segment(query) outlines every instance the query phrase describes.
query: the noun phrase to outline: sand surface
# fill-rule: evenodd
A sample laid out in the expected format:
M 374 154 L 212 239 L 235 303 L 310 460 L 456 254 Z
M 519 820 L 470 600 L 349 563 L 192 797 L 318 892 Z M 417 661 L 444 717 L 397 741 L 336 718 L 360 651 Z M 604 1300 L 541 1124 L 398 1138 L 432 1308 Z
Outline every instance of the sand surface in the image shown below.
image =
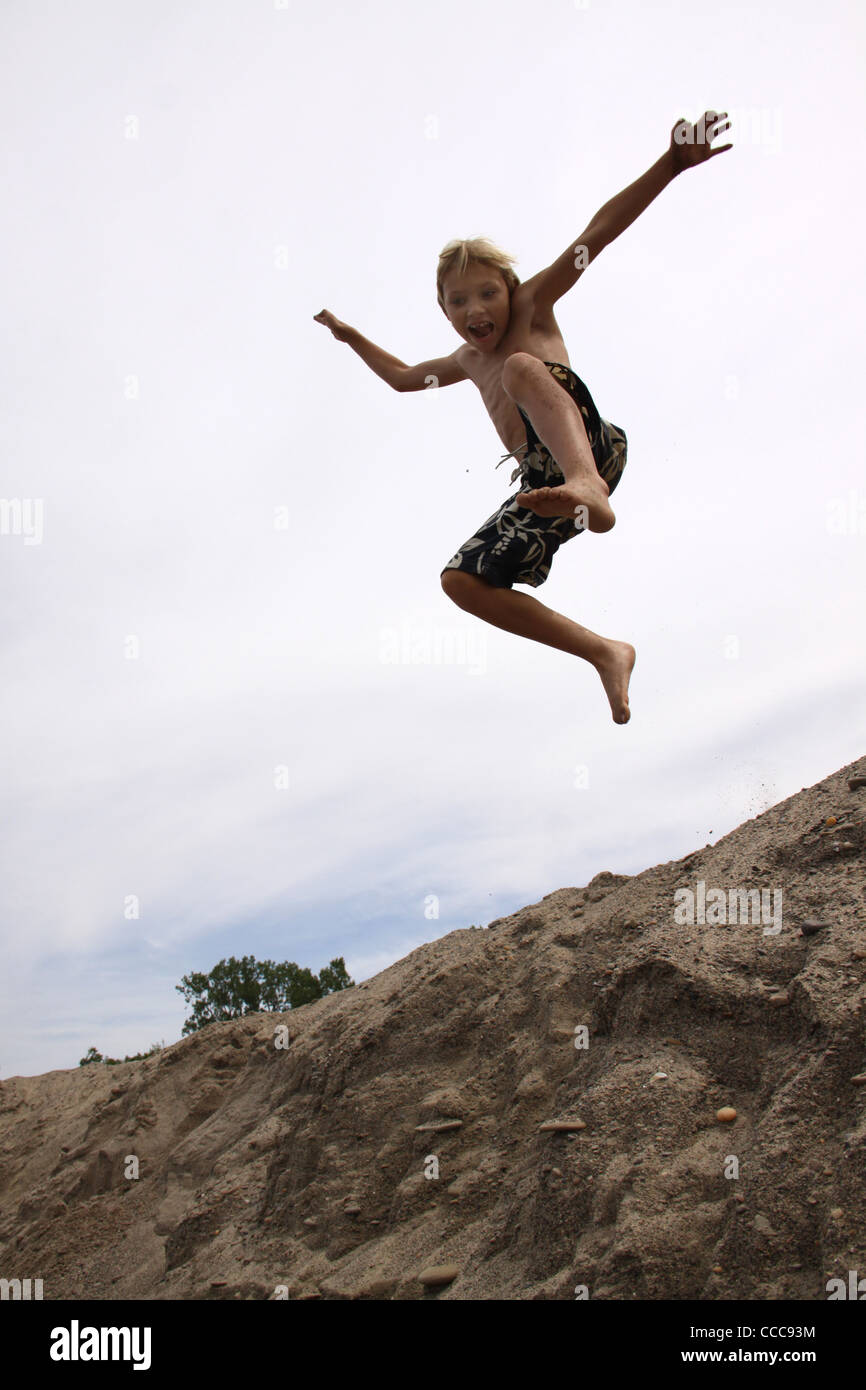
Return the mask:
M 585 887 L 565 887 L 486 928 L 459 929 L 419 949 L 362 985 L 285 1015 L 258 1014 L 208 1028 L 141 1062 L 78 1068 L 0 1082 L 0 1278 L 42 1278 L 44 1299 L 573 1299 L 582 1287 L 592 1299 L 827 1299 L 826 1280 L 866 1269 L 866 1084 L 866 949 L 863 854 L 866 789 L 848 790 L 847 779 L 866 771 L 864 758 L 740 826 L 709 848 L 629 877 L 601 872 Z M 710 888 L 782 891 L 782 931 L 769 936 L 760 921 L 677 924 L 675 890 Z M 544 1122 L 580 1120 L 584 1128 L 544 1131 Z M 418 1276 L 444 1265 L 441 1285 L 425 1285 Z M 715 1118 L 723 1105 L 737 1110 L 733 1124 Z M 804 936 L 800 922 L 825 924 Z

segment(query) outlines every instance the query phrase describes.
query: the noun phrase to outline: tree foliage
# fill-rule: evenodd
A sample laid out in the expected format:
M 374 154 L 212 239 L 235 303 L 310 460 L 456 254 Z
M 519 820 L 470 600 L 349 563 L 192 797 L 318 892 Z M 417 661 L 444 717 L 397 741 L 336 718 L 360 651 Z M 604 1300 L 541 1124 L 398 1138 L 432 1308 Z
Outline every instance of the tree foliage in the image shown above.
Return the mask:
M 187 1035 L 213 1022 L 231 1019 L 253 1012 L 281 1012 L 296 1008 L 332 993 L 353 986 L 342 957 L 333 960 L 316 975 L 292 962 L 257 961 L 252 955 L 239 959 L 232 957 L 218 962 L 209 973 L 193 972 L 182 978 L 182 983 L 175 987 L 192 1007 L 192 1015 L 184 1023 L 182 1034 Z
M 125 1062 L 144 1059 L 164 1049 L 164 1042 L 152 1044 L 147 1052 L 127 1056 L 123 1059 L 116 1059 L 103 1056 L 95 1047 L 91 1046 L 86 1056 L 79 1061 L 79 1066 L 95 1063 L 102 1063 L 106 1065 L 118 1065 Z

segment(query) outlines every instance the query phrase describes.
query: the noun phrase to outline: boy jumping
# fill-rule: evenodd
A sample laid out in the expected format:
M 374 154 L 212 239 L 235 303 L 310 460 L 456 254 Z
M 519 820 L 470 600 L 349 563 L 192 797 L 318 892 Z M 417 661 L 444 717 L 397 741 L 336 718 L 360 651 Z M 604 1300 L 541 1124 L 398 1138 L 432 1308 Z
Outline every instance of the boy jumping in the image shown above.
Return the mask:
M 616 724 L 629 721 L 628 686 L 636 655 L 631 644 L 599 636 L 511 586 L 517 582 L 536 588 L 547 579 L 553 556 L 562 543 L 584 530 L 606 532 L 616 524 L 609 498 L 621 478 L 628 452 L 624 430 L 601 418 L 585 384 L 573 373 L 552 305 L 575 285 L 586 266 L 630 225 L 676 175 L 732 147 L 731 143 L 711 149 L 711 141 L 731 126 L 725 114 L 706 111 L 695 127 L 682 118 L 672 128 L 669 148 L 645 174 L 598 210 L 574 246 L 570 244 L 560 257 L 525 283 L 518 281 L 512 259 L 485 238 L 452 241 L 440 252 L 436 292 L 441 309 L 465 343 L 451 355 L 409 367 L 324 310 L 314 316 L 394 389 L 403 392 L 473 381 L 508 453 L 499 461 L 522 455 L 510 481 L 521 475 L 522 484 L 458 551 L 440 572 L 443 590 L 461 608 L 502 629 L 586 659 L 599 673 Z

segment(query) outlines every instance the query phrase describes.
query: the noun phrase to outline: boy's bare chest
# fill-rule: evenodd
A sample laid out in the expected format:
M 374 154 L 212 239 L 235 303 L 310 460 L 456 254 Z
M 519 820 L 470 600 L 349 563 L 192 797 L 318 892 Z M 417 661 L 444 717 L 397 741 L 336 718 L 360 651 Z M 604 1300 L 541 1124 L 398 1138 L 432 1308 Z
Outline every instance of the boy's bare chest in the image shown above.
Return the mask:
M 514 402 L 502 386 L 502 371 L 507 358 L 515 352 L 527 352 L 545 361 L 554 361 L 570 366 L 561 333 L 551 315 L 549 324 L 532 323 L 519 314 L 495 353 L 487 355 L 467 344 L 458 351 L 458 357 L 463 368 L 479 390 L 484 404 L 501 440 L 511 452 L 525 442 L 525 427 Z

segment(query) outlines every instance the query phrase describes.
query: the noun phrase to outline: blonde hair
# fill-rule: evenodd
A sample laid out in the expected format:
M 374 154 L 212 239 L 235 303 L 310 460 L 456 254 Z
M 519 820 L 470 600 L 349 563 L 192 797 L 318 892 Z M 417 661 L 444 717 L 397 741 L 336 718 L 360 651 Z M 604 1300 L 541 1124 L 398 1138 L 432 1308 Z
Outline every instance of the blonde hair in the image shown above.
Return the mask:
M 438 303 L 446 315 L 443 287 L 444 277 L 453 270 L 462 275 L 471 263 L 486 264 L 500 272 L 505 280 L 510 295 L 520 281 L 513 267 L 515 260 L 486 237 L 475 237 L 468 239 L 451 240 L 440 252 L 436 278 Z

